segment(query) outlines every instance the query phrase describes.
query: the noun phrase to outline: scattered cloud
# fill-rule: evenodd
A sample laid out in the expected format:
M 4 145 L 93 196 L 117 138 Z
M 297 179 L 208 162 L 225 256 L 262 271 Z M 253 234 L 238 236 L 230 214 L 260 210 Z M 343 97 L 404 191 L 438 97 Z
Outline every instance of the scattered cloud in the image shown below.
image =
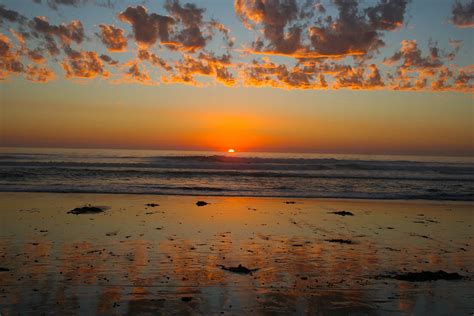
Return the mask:
M 108 78 L 109 74 L 104 67 L 103 60 L 98 56 L 96 52 L 92 51 L 77 51 L 69 47 L 66 47 L 65 50 L 67 57 L 61 64 L 66 74 L 66 78 L 74 78 L 72 77 L 91 79 L 89 78 L 102 77 Z
M 258 37 L 247 51 L 258 54 L 279 55 L 297 58 L 339 58 L 347 56 L 358 56 L 369 57 L 381 47 L 385 45 L 383 38 L 384 32 L 394 30 L 400 27 L 403 23 L 408 0 L 380 0 L 376 5 L 363 9 L 359 7 L 361 1 L 353 0 L 334 0 L 333 2 L 338 14 L 336 18 L 328 14 L 324 6 L 320 2 L 308 1 L 304 6 L 295 0 L 235 0 L 234 4 L 236 13 L 248 28 L 262 32 L 263 36 Z
M 137 6 L 135 7 L 129 7 L 118 15 L 118 18 L 123 22 L 129 23 L 132 26 L 134 38 L 137 42 L 139 44 L 145 47 L 151 46 L 156 43 L 158 39 L 164 42 L 169 42 L 170 27 L 176 22 L 170 17 L 153 13 L 149 14 L 147 9 L 142 6 Z
M 235 13 L 250 37 L 237 42 L 228 26 L 211 16 L 199 2 L 189 3 L 178 0 L 166 0 L 161 8 L 150 11 L 144 5 L 126 6 L 112 13 L 118 19 L 108 23 L 96 23 L 94 36 L 90 37 L 80 19 L 65 20 L 61 13 L 54 13 L 62 19 L 49 18 L 42 16 L 27 17 L 0 4 L 0 28 L 10 36 L 0 33 L 0 79 L 4 80 L 12 76 L 22 76 L 28 81 L 47 82 L 56 78 L 106 79 L 116 83 L 133 83 L 155 85 L 162 83 L 201 86 L 220 84 L 227 86 L 270 87 L 285 89 L 325 89 L 442 91 L 473 92 L 474 67 L 455 64 L 464 42 L 452 38 L 440 48 L 433 40 L 426 46 L 412 39 L 402 40 L 398 49 L 387 55 L 386 34 L 403 28 L 410 0 L 376 0 L 364 2 L 355 0 L 233 0 Z M 116 0 L 32 0 L 46 5 L 55 11 L 63 7 L 80 7 L 86 5 L 98 5 L 115 10 Z M 474 0 L 467 2 L 454 1 L 451 22 L 462 28 L 472 27 Z M 59 65 L 61 70 L 56 74 L 54 64 Z
M 467 0 L 464 4 L 460 1 L 456 0 L 452 7 L 452 16 L 451 20 L 454 25 L 461 28 L 467 28 L 474 27 L 474 0 Z
M 122 52 L 126 50 L 127 44 L 127 40 L 124 35 L 124 31 L 123 30 L 112 25 L 100 24 L 99 27 L 101 29 L 101 33 L 95 33 L 100 38 L 102 42 L 107 48 L 111 52 Z

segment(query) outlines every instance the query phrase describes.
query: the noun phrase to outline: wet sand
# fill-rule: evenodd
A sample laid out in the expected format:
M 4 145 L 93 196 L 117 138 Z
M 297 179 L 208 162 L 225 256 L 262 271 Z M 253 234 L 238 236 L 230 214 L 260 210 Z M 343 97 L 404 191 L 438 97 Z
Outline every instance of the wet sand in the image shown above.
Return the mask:
M 453 202 L 341 200 L 168 196 L 26 193 L 0 193 L 0 303 L 0 315 L 49 314 L 110 314 L 133 315 L 168 314 L 331 314 L 401 314 L 460 315 L 474 313 L 474 228 L 473 203 Z M 458 273 L 466 278 L 460 280 L 415 282 L 383 277 L 395 273 L 439 270 Z M 104 213 L 75 215 L 67 212 L 87 204 L 104 208 Z M 247 274 L 233 272 L 222 267 L 238 267 L 239 263 L 250 270 L 259 269 Z M 210 204 L 198 207 L 196 201 L 204 201 Z

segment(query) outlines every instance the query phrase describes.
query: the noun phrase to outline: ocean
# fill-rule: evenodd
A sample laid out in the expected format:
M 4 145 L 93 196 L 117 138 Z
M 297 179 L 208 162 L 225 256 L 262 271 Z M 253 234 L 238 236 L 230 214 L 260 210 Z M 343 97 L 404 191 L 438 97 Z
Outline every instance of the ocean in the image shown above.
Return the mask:
M 0 148 L 0 192 L 59 192 L 149 194 L 239 196 L 303 198 L 397 199 L 451 200 L 472 201 L 474 190 L 474 160 L 469 157 L 379 156 L 369 155 L 242 153 L 231 154 L 212 152 L 143 150 L 50 149 L 38 148 Z

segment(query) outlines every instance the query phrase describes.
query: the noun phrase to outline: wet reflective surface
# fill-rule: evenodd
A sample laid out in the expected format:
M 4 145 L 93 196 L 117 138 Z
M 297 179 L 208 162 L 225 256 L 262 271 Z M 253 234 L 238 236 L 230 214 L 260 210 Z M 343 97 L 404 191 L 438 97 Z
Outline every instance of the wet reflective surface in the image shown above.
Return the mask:
M 9 270 L 0 273 L 0 314 L 5 315 L 30 314 L 114 314 L 135 315 L 164 314 L 270 314 L 275 313 L 298 314 L 468 314 L 474 312 L 474 260 L 472 203 L 451 202 L 318 200 L 296 199 L 294 204 L 285 204 L 286 199 L 84 194 L 0 193 L 0 239 L 1 267 Z M 378 276 L 393 272 L 422 271 L 422 270 L 456 272 L 468 278 L 458 281 L 410 282 L 382 278 Z M 107 207 L 104 213 L 79 215 L 67 214 L 71 209 L 88 204 Z M 259 271 L 246 275 L 224 271 L 219 265 L 236 266 L 240 265 Z M 331 212 L 349 210 L 355 216 L 339 216 Z M 329 239 L 349 239 L 353 244 L 332 243 Z M 197 200 L 205 200 L 211 204 L 201 207 L 195 206 Z M 159 203 L 157 207 L 147 207 L 146 203 Z

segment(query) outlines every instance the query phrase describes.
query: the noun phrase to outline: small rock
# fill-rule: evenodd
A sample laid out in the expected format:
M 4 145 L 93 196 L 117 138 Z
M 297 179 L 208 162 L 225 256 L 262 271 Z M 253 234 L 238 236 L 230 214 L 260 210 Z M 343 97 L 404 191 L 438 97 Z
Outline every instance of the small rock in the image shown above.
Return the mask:
M 252 272 L 254 272 L 258 270 L 258 268 L 252 269 L 248 269 L 240 264 L 236 267 L 227 267 L 223 265 L 220 265 L 221 269 L 232 272 L 242 274 L 252 274 Z
M 330 212 L 333 214 L 343 216 L 353 216 L 355 215 L 351 212 L 347 211 L 337 211 L 333 212 Z
M 200 207 L 200 206 L 204 206 L 210 204 L 204 201 L 199 201 L 195 203 L 197 204 L 196 205 Z
M 77 215 L 82 214 L 93 214 L 102 213 L 104 210 L 101 208 L 88 205 L 89 206 L 79 207 L 81 208 L 76 208 L 68 212 L 68 213 Z
M 354 243 L 350 240 L 346 239 L 328 239 L 325 241 L 333 243 L 350 244 L 352 244 Z

